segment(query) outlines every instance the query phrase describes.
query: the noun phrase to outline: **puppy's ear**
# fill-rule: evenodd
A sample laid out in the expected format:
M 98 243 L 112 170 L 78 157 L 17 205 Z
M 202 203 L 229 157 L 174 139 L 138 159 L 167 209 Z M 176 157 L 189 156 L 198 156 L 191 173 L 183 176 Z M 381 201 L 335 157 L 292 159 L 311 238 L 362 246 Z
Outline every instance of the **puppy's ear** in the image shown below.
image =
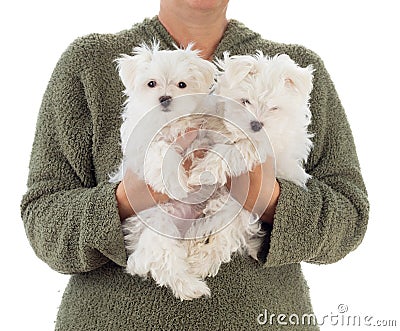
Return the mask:
M 127 91 L 133 89 L 134 87 L 134 83 L 135 73 L 139 59 L 134 56 L 130 56 L 125 54 L 122 57 L 116 60 L 120 78 L 125 87 Z
M 311 64 L 305 68 L 298 66 L 287 54 L 277 55 L 277 60 L 283 64 L 284 64 L 283 75 L 285 87 L 289 88 L 294 89 L 300 93 L 307 99 L 312 90 L 313 86 L 313 68 Z
M 145 43 L 143 43 L 139 46 L 134 48 L 133 51 L 133 55 L 137 56 L 139 55 L 142 59 L 145 62 L 149 62 L 152 60 L 154 53 L 158 52 L 160 47 L 160 43 L 156 40 L 154 39 L 150 47 Z
M 185 52 L 190 60 L 191 66 L 190 64 L 190 69 L 192 73 L 199 75 L 199 79 L 211 88 L 214 83 L 215 77 L 217 73 L 217 69 L 215 65 L 211 62 L 203 59 L 200 56 L 201 51 L 194 49 L 194 43 L 189 43 L 185 49 L 179 49 L 184 52 Z
M 200 70 L 205 82 L 211 87 L 214 83 L 215 79 L 216 76 L 218 71 L 215 65 L 211 62 L 205 60 L 201 60 L 200 62 L 199 60 L 199 66 Z
M 247 75 L 252 74 L 256 72 L 256 61 L 257 61 L 254 57 L 245 55 L 241 56 L 234 56 L 230 57 L 228 53 L 224 53 L 224 60 L 217 60 L 217 66 L 222 69 L 223 73 L 222 74 L 225 83 L 228 87 L 237 84 L 243 80 Z
M 154 52 L 158 50 L 158 43 L 153 45 L 153 49 L 149 48 L 146 44 L 143 44 L 139 47 L 135 47 L 133 50 L 133 56 L 128 55 L 124 54 L 120 58 L 116 60 L 119 73 L 122 82 L 126 88 L 127 91 L 132 90 L 134 86 L 135 75 L 137 74 L 137 68 L 142 65 L 144 65 L 151 62 Z

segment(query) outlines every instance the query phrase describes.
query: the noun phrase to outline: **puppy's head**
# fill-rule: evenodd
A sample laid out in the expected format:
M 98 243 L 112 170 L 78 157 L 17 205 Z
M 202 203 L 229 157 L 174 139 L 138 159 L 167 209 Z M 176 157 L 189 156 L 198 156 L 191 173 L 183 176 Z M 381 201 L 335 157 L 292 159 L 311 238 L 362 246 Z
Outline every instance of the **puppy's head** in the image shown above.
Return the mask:
M 133 55 L 124 55 L 117 60 L 120 77 L 125 87 L 125 92 L 136 105 L 135 109 L 145 112 L 151 109 L 158 110 L 164 112 L 182 111 L 186 110 L 189 114 L 191 106 L 186 103 L 191 98 L 177 98 L 184 95 L 189 95 L 201 93 L 208 93 L 214 81 L 216 67 L 208 61 L 204 60 L 199 56 L 199 52 L 193 49 L 193 45 L 189 45 L 186 49 L 166 50 L 159 50 L 159 44 L 154 44 L 151 48 L 145 45 L 134 48 Z
M 282 54 L 271 58 L 263 55 L 260 51 L 254 56 L 230 56 L 225 52 L 223 60 L 218 60 L 217 65 L 223 70 L 217 79 L 216 90 L 217 94 L 236 101 L 237 107 L 231 101 L 225 111 L 225 116 L 236 119 L 234 120 L 246 134 L 255 135 L 264 127 L 268 133 L 272 130 L 283 130 L 280 126 L 290 123 L 296 123 L 303 126 L 309 118 L 308 102 L 312 87 L 313 70 L 311 66 L 304 68 L 299 67 L 288 55 Z

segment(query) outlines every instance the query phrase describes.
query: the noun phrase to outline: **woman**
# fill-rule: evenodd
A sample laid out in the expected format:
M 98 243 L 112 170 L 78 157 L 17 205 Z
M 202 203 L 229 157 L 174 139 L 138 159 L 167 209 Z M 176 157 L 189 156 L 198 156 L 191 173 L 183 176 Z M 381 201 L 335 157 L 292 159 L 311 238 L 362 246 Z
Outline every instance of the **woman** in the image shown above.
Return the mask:
M 63 54 L 54 71 L 42 103 L 32 152 L 27 192 L 22 201 L 22 215 L 28 237 L 37 255 L 57 271 L 72 274 L 61 303 L 56 324 L 56 330 L 238 330 L 264 328 L 276 330 L 283 324 L 287 330 L 318 330 L 312 320 L 301 317 L 313 313 L 308 291 L 299 262 L 332 263 L 342 258 L 359 245 L 366 230 L 368 215 L 368 201 L 349 125 L 333 85 L 321 59 L 317 55 L 301 46 L 280 44 L 265 40 L 236 21 L 226 19 L 227 0 L 161 0 L 159 16 L 135 25 L 132 29 L 111 35 L 92 35 L 76 40 Z M 154 282 L 127 275 L 124 271 L 126 257 L 120 221 L 133 213 L 125 193 L 135 185 L 134 193 L 143 183 L 125 181 L 117 185 L 108 183 L 108 175 L 119 163 L 121 156 L 119 142 L 120 110 L 124 100 L 121 92 L 123 88 L 117 73 L 114 60 L 143 42 L 150 43 L 155 38 L 159 40 L 162 48 L 171 49 L 174 43 L 184 46 L 194 40 L 204 59 L 213 60 L 227 50 L 232 54 L 254 54 L 258 49 L 269 55 L 285 52 L 302 67 L 314 65 L 314 87 L 310 103 L 313 119 L 310 131 L 315 134 L 314 146 L 307 164 L 307 172 L 313 176 L 306 191 L 287 181 L 274 179 L 274 194 L 261 220 L 273 227 L 269 250 L 267 241 L 260 251 L 261 262 L 238 256 L 231 262 L 222 266 L 217 276 L 207 280 L 213 296 L 184 302 L 176 300 L 168 289 L 156 287 Z M 244 208 L 252 209 L 253 199 L 266 184 L 260 180 L 261 168 L 250 174 L 251 182 L 249 196 Z M 164 202 L 165 196 L 152 192 L 156 201 Z M 295 325 L 295 319 L 288 316 L 298 316 L 299 322 Z

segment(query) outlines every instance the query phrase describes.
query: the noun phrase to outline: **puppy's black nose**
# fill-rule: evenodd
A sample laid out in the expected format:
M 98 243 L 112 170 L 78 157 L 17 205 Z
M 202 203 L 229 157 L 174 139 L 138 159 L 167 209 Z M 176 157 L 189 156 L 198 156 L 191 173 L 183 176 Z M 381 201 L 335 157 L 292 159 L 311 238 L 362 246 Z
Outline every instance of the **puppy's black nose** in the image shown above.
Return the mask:
M 263 123 L 258 121 L 252 121 L 250 122 L 251 128 L 254 132 L 257 132 L 261 130 L 263 126 Z
M 159 98 L 160 104 L 164 107 L 168 107 L 170 104 L 172 100 L 172 97 L 170 96 L 164 95 L 166 96 L 162 96 Z

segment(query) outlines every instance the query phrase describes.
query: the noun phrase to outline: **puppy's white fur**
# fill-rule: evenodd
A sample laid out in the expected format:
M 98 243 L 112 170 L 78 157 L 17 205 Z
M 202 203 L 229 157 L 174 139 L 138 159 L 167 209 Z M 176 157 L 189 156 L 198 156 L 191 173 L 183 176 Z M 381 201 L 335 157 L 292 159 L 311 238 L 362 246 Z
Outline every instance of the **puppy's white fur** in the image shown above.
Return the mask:
M 310 176 L 304 171 L 304 166 L 312 146 L 311 135 L 307 130 L 311 120 L 311 113 L 309 107 L 309 99 L 312 88 L 313 70 L 312 65 L 301 69 L 288 55 L 282 54 L 271 58 L 260 53 L 254 56 L 230 56 L 225 52 L 224 59 L 217 62 L 223 71 L 218 78 L 216 88 L 216 94 L 224 97 L 225 108 L 224 115 L 226 128 L 229 132 L 226 136 L 231 143 L 223 143 L 215 144 L 212 149 L 213 153 L 208 153 L 203 160 L 197 159 L 189 179 L 190 184 L 200 183 L 200 174 L 207 172 L 213 175 L 205 177 L 201 180 L 202 184 L 226 183 L 227 176 L 237 176 L 252 169 L 258 163 L 265 162 L 268 155 L 275 157 L 276 167 L 276 176 L 293 182 L 305 188 L 306 183 Z M 266 134 L 270 143 L 265 141 Z M 260 129 L 256 132 L 253 128 Z
M 196 109 L 201 98 L 201 94 L 208 93 L 213 82 L 215 70 L 213 65 L 199 57 L 198 51 L 192 49 L 193 45 L 189 45 L 186 49 L 177 49 L 173 51 L 159 50 L 159 44 L 154 44 L 152 48 L 145 45 L 134 48 L 133 55 L 124 55 L 117 61 L 121 79 L 125 87 L 125 93 L 128 97 L 123 114 L 123 123 L 121 127 L 121 141 L 124 157 L 124 161 L 117 172 L 111 180 L 115 182 L 122 180 L 125 171 L 129 168 L 157 191 L 163 193 L 169 193 L 176 198 L 183 198 L 188 194 L 182 188 L 187 182 L 186 174 L 181 163 L 181 154 L 173 148 L 175 140 L 189 127 L 198 127 L 200 123 L 199 118 L 186 116 Z M 168 125 L 175 121 L 174 125 Z
M 215 195 L 207 201 L 206 206 L 203 211 L 205 218 L 194 223 L 188 231 L 188 237 L 197 239 L 186 241 L 187 257 L 191 272 L 203 278 L 216 275 L 222 263 L 229 263 L 234 253 L 247 254 L 256 259 L 259 248 L 264 234 L 260 227 L 260 223 L 256 222 L 253 215 L 247 211 L 235 200 L 234 201 L 225 187 L 220 187 Z
M 166 193 L 175 198 L 185 198 L 188 193 L 186 173 L 182 165 L 182 156 L 179 149 L 174 147 L 174 141 L 190 127 L 198 127 L 202 121 L 197 117 L 186 116 L 196 110 L 203 94 L 208 94 L 214 79 L 216 69 L 213 64 L 200 58 L 198 52 L 192 49 L 192 45 L 184 49 L 177 49 L 172 51 L 162 50 L 156 44 L 151 48 L 144 45 L 134 49 L 134 55 L 123 55 L 118 61 L 119 74 L 125 87 L 125 93 L 128 97 L 123 114 L 123 123 L 121 127 L 121 140 L 124 159 L 117 173 L 110 180 L 119 181 L 123 179 L 125 171 L 130 170 L 141 178 L 156 191 Z M 129 256 L 126 269 L 128 273 L 145 277 L 150 274 L 159 285 L 170 287 L 177 298 L 184 299 L 191 299 L 210 294 L 210 290 L 202 278 L 190 272 L 183 240 L 175 239 L 183 237 L 175 223 L 178 218 L 193 218 L 185 216 L 194 212 L 191 206 L 175 202 L 163 206 L 163 210 L 157 206 L 140 212 L 134 217 L 127 219 L 123 224 L 126 246 Z
M 217 79 L 216 93 L 221 96 L 220 107 L 224 115 L 224 125 L 219 124 L 211 130 L 224 133 L 220 135 L 214 135 L 216 143 L 207 153 L 203 159 L 195 159 L 189 179 L 189 184 L 216 184 L 221 186 L 225 184 L 228 176 L 238 176 L 253 169 L 255 165 L 266 161 L 267 157 L 275 157 L 276 176 L 290 181 L 304 188 L 309 177 L 302 166 L 306 161 L 312 145 L 308 128 L 311 118 L 309 107 L 309 99 L 312 88 L 313 67 L 301 68 L 286 55 L 280 55 L 270 58 L 260 52 L 254 56 L 237 56 L 231 57 L 226 53 L 223 60 L 217 62 L 223 71 Z M 223 194 L 208 205 L 212 212 L 208 222 L 208 232 L 213 233 L 224 219 L 232 221 L 220 231 L 212 235 L 206 244 L 191 244 L 188 251 L 189 263 L 202 277 L 216 274 L 221 263 L 230 261 L 232 253 L 244 250 L 255 259 L 264 236 L 258 222 L 250 222 L 252 215 L 244 209 L 237 209 L 232 198 Z M 193 229 L 200 236 L 205 226 Z M 215 214 L 222 203 L 225 207 Z M 265 197 L 265 207 L 267 206 L 269 197 Z

